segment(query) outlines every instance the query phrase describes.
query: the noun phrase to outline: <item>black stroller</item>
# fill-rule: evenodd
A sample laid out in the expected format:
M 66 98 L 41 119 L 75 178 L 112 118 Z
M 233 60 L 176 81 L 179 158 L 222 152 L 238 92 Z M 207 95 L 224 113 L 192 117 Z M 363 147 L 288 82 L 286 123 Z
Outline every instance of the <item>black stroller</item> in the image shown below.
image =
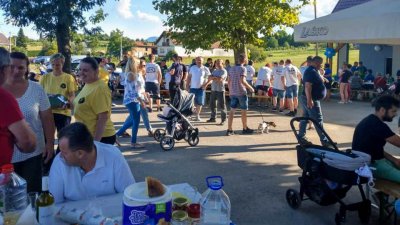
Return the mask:
M 296 209 L 300 207 L 303 200 L 311 200 L 322 206 L 333 205 L 331 204 L 340 203 L 340 210 L 335 216 L 335 221 L 337 225 L 341 224 L 345 221 L 346 215 L 346 211 L 358 211 L 359 220 L 363 223 L 368 223 L 371 212 L 371 202 L 365 195 L 362 184 L 368 183 L 368 179 L 357 174 L 355 170 L 369 162 L 371 158 L 367 154 L 349 150 L 345 151 L 340 151 L 332 140 L 317 122 L 311 118 L 297 117 L 290 120 L 290 125 L 299 143 L 302 143 L 293 122 L 299 122 L 303 120 L 312 121 L 316 129 L 320 129 L 328 139 L 334 149 L 316 145 L 308 145 L 300 144 L 296 146 L 298 165 L 303 171 L 301 177 L 299 177 L 300 188 L 299 192 L 293 189 L 288 189 L 286 193 L 286 199 L 291 208 Z M 354 184 L 358 187 L 361 195 L 362 201 L 351 204 L 345 204 L 342 200 Z M 341 160 L 346 158 L 347 162 L 340 162 L 346 168 L 349 164 L 348 162 L 362 162 L 354 169 L 344 169 L 340 167 L 338 162 L 332 162 Z M 328 155 L 332 156 L 336 160 L 331 160 Z M 332 164 L 337 163 L 337 165 Z
M 168 102 L 166 107 L 163 110 L 163 114 L 158 114 L 158 118 L 162 121 L 166 122 L 166 129 L 156 129 L 154 133 L 154 140 L 159 141 L 162 149 L 166 151 L 173 149 L 175 144 L 175 140 L 180 140 L 184 139 L 191 146 L 195 146 L 199 143 L 198 128 L 194 128 L 193 126 L 186 117 L 193 114 L 194 106 L 194 95 L 189 93 L 184 90 L 178 89 L 172 102 L 172 104 Z

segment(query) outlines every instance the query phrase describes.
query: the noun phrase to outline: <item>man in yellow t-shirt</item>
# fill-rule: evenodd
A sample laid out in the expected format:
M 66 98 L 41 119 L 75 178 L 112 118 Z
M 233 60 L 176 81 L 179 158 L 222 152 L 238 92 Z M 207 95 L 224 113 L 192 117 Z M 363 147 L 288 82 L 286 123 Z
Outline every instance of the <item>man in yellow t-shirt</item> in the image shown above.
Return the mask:
M 56 105 L 52 103 L 52 111 L 54 118 L 56 128 L 58 132 L 64 127 L 71 123 L 71 103 L 73 102 L 77 89 L 77 85 L 75 80 L 73 76 L 62 71 L 65 60 L 64 56 L 60 53 L 51 56 L 50 60 L 53 70 L 51 73 L 42 76 L 40 80 L 40 84 L 43 88 L 49 97 L 51 102 L 56 102 L 61 103 Z M 63 99 L 64 103 L 59 99 Z

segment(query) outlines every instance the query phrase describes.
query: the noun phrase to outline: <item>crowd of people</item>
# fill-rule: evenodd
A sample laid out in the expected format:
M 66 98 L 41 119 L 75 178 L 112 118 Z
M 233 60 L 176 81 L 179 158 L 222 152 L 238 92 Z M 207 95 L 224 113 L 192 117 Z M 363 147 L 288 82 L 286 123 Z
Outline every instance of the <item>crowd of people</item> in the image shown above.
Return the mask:
M 139 124 L 142 119 L 149 136 L 154 135 L 149 116 L 154 110 L 162 111 L 160 97 L 162 88 L 167 90 L 172 101 L 178 89 L 185 89 L 194 95 L 195 112 L 191 121 L 202 121 L 201 114 L 202 107 L 206 104 L 206 91 L 210 85 L 210 104 L 211 114 L 206 123 L 217 123 L 217 109 L 220 113 L 220 126 L 227 124 L 226 135 L 230 136 L 235 134 L 233 123 L 236 111 L 241 110 L 242 134 L 251 134 L 255 131 L 249 127 L 247 121 L 247 112 L 249 105 L 249 96 L 255 93 L 259 96 L 272 96 L 272 111 L 278 111 L 282 113 L 288 108 L 287 116 L 296 116 L 299 106 L 305 117 L 311 117 L 323 128 L 323 117 L 321 101 L 329 97 L 329 90 L 332 85 L 332 71 L 329 64 L 323 66 L 323 58 L 309 56 L 299 69 L 288 59 L 266 64 L 259 69 L 257 75 L 252 61 L 240 54 L 234 66 L 227 60 L 218 59 L 214 61 L 210 58 L 205 61 L 202 57 L 196 57 L 191 65 L 186 66 L 178 55 L 173 55 L 173 63 L 169 68 L 164 61 L 155 64 L 155 56 L 151 54 L 147 59 L 127 56 L 118 64 L 124 72 L 115 75 L 116 65 L 104 58 L 88 57 L 81 59 L 77 73 L 73 75 L 63 72 L 64 56 L 58 53 L 50 57 L 52 72 L 42 76 L 38 83 L 29 79 L 29 59 L 23 52 L 10 52 L 0 47 L 0 100 L 5 107 L 0 107 L 0 145 L 3 149 L 0 153 L 0 166 L 13 162 L 16 173 L 27 180 L 29 192 L 40 191 L 42 174 L 50 174 L 50 190 L 56 198 L 57 202 L 82 199 L 92 195 L 100 195 L 122 192 L 126 186 L 135 182 L 134 177 L 120 151 L 114 145 L 119 143 L 118 138 L 129 136 L 132 149 L 137 149 L 145 147 L 138 139 Z M 340 90 L 343 104 L 351 102 L 346 94 L 351 82 L 360 82 L 362 87 L 368 85 L 367 81 L 376 80 L 371 78 L 372 71 L 367 69 L 360 61 L 356 70 L 350 65 L 345 65 L 340 73 Z M 129 112 L 121 128 L 116 131 L 111 119 L 112 95 L 123 87 L 123 104 Z M 391 118 L 397 113 L 389 107 L 397 107 L 398 102 L 390 98 L 388 103 L 380 103 L 376 106 L 377 114 L 381 121 L 388 121 L 387 114 L 389 109 Z M 391 143 L 400 146 L 397 136 L 382 126 L 382 138 Z M 311 144 L 306 135 L 307 121 L 301 121 L 299 131 L 300 143 Z M 320 129 L 316 129 L 322 145 L 332 147 Z M 229 92 L 230 111 L 227 112 L 226 93 Z M 56 131 L 58 136 L 57 150 L 54 149 Z M 256 105 L 262 107 L 262 98 L 259 98 Z M 380 152 L 376 159 L 383 159 Z M 132 131 L 130 135 L 126 132 L 130 127 Z M 389 156 L 385 155 L 392 162 L 396 162 Z M 359 128 L 356 133 L 367 129 Z M 76 122 L 71 124 L 72 116 Z

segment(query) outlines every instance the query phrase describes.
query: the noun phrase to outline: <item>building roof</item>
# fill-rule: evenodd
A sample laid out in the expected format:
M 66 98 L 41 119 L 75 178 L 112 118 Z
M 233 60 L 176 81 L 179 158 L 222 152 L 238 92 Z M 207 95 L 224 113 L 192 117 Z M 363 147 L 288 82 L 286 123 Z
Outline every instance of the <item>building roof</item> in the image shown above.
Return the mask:
M 135 47 L 154 47 L 154 43 L 145 42 L 141 41 L 136 41 L 135 42 L 134 41 Z
M 8 39 L 4 34 L 0 33 L 0 45 L 9 45 L 9 40 Z
M 365 3 L 370 1 L 372 0 L 339 0 L 339 1 L 336 5 L 332 12 L 333 13 L 335 13 L 344 9 L 350 8 L 357 5 Z

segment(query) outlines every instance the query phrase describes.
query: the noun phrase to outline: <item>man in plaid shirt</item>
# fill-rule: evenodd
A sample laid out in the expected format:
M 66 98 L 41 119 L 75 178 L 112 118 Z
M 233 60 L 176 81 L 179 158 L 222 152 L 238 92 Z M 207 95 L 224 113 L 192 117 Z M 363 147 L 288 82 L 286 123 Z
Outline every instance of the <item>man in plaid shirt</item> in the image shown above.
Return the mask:
M 255 92 L 251 85 L 246 82 L 246 78 L 247 72 L 246 68 L 243 66 L 247 59 L 244 55 L 240 55 L 237 64 L 228 71 L 228 84 L 231 103 L 230 101 L 230 105 L 231 109 L 229 113 L 227 135 L 229 136 L 235 134 L 232 128 L 233 119 L 236 109 L 240 107 L 241 111 L 241 117 L 243 128 L 242 134 L 252 134 L 254 131 L 247 126 L 247 121 L 248 99 L 246 89 L 247 89 L 251 92 Z

